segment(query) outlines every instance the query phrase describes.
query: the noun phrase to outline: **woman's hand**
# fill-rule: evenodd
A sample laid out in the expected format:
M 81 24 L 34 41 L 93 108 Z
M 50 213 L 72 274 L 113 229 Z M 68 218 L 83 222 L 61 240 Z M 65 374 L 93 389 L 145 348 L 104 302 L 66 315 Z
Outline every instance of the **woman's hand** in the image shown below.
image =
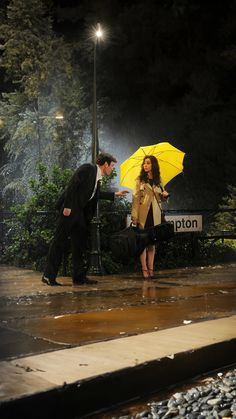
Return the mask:
M 170 195 L 167 191 L 163 191 L 161 194 L 161 196 L 163 199 L 167 199 Z

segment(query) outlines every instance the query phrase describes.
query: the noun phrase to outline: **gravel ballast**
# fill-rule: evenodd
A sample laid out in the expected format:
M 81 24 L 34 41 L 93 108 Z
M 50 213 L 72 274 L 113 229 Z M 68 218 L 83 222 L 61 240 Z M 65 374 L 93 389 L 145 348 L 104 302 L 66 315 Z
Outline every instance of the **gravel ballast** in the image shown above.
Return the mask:
M 167 419 L 171 418 L 180 419 L 201 419 L 205 418 L 210 419 L 236 419 L 236 369 L 233 369 L 225 373 L 218 373 L 215 378 L 206 378 L 205 380 L 201 380 L 201 384 L 187 390 L 186 391 L 176 392 L 168 399 L 160 401 L 152 401 L 148 403 L 145 410 L 130 414 L 121 416 L 109 416 L 113 419 L 136 419 L 140 418 L 147 419 Z

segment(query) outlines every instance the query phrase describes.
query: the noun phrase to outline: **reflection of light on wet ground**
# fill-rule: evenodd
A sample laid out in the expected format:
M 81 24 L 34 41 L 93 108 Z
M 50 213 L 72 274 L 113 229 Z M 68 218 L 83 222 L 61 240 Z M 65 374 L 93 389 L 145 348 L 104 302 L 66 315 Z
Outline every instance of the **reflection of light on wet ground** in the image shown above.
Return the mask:
M 193 322 L 223 317 L 236 313 L 236 290 L 229 295 L 220 293 L 216 294 L 202 295 L 192 298 L 187 298 L 170 301 L 166 301 L 158 302 L 153 300 L 147 305 L 127 307 L 65 315 L 33 319 L 22 319 L 11 322 L 11 327 L 22 332 L 54 342 L 59 342 L 65 344 L 79 345 L 91 342 L 110 339 L 118 337 L 143 333 L 183 325 L 185 320 Z M 152 292 L 156 292 L 154 286 Z
M 174 301 L 180 299 L 196 298 L 203 295 L 225 294 L 234 292 L 234 284 L 227 284 L 221 285 L 221 290 L 216 284 L 205 284 L 204 286 L 168 285 L 166 283 L 154 281 L 140 281 L 138 285 L 134 288 L 104 291 L 106 290 L 96 291 L 67 293 L 44 295 L 39 295 L 30 298 L 26 297 L 12 297 L 0 299 L 0 317 L 2 321 L 7 320 L 27 317 L 28 318 L 36 318 L 53 315 L 57 315 L 90 311 L 94 311 L 105 310 L 110 308 L 127 307 L 131 306 L 148 305 L 153 301 L 157 302 L 163 302 Z
M 190 321 L 193 322 L 228 316 L 236 313 L 236 278 L 234 265 L 227 266 L 177 269 L 156 272 L 156 279 L 152 281 L 143 281 L 140 274 L 123 275 L 99 277 L 97 287 L 71 287 L 71 278 L 62 277 L 58 280 L 64 285 L 60 287 L 48 287 L 41 283 L 41 275 L 32 271 L 5 267 L 0 267 L 0 287 L 1 291 L 0 304 L 0 333 L 1 337 L 0 352 L 4 356 L 19 355 L 46 351 L 58 345 L 82 345 L 86 343 L 110 339 L 178 326 Z

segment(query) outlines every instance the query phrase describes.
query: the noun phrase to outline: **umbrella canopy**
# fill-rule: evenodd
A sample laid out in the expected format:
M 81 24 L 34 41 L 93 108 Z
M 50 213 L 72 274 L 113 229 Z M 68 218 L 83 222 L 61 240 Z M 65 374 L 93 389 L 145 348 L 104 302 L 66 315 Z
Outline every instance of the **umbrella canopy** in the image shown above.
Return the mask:
M 183 171 L 183 161 L 185 153 L 176 148 L 167 142 L 164 142 L 153 145 L 141 147 L 133 154 L 126 160 L 121 164 L 120 169 L 120 185 L 133 189 L 135 185 L 135 179 L 139 176 L 141 169 L 141 165 L 146 154 L 147 155 L 154 155 L 157 159 L 159 164 L 161 177 L 163 184 L 165 185 L 172 179 Z

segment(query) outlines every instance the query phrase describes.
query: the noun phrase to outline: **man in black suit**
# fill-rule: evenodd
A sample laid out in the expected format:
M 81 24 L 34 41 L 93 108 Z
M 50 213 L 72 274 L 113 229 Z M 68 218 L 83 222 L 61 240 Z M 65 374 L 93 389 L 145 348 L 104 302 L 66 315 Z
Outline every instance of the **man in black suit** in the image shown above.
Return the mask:
M 93 284 L 98 282 L 87 278 L 85 269 L 83 265 L 83 254 L 86 246 L 88 229 L 91 220 L 92 220 L 96 207 L 98 199 L 103 199 L 114 200 L 114 196 L 123 196 L 129 191 L 109 192 L 104 192 L 100 191 L 99 183 L 103 176 L 110 175 L 117 161 L 113 156 L 107 153 L 100 153 L 97 158 L 96 165 L 88 163 L 82 165 L 76 170 L 63 194 L 59 199 L 57 207 L 60 211 L 57 223 L 55 234 L 49 249 L 46 267 L 42 278 L 42 282 L 51 286 L 61 285 L 56 280 L 57 275 L 62 259 L 63 255 L 67 248 L 70 238 L 72 249 L 73 274 L 72 276 L 73 284 Z

